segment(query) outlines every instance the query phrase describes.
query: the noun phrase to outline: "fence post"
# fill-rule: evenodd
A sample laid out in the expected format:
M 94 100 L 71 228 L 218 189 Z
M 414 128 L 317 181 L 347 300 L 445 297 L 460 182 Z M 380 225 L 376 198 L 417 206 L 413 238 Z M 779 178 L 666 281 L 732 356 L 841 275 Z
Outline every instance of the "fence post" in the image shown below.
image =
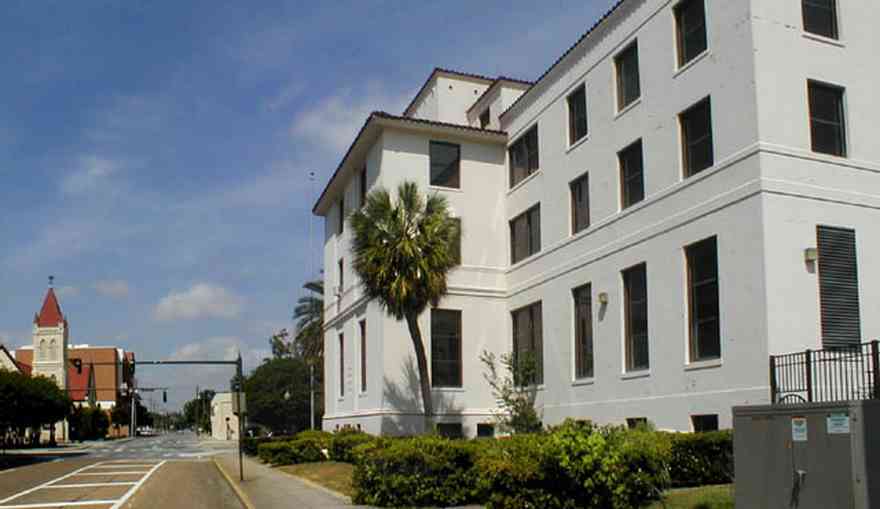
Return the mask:
M 807 384 L 807 401 L 812 403 L 813 399 L 813 387 L 812 364 L 812 350 L 808 349 L 805 352 L 806 386 Z
M 878 340 L 873 340 L 871 343 L 872 378 L 872 399 L 880 399 L 880 347 L 879 349 L 880 343 Z
M 777 385 L 776 362 L 776 357 L 773 355 L 771 355 L 769 360 L 770 378 L 771 404 L 776 404 L 778 400 L 777 393 L 778 388 Z

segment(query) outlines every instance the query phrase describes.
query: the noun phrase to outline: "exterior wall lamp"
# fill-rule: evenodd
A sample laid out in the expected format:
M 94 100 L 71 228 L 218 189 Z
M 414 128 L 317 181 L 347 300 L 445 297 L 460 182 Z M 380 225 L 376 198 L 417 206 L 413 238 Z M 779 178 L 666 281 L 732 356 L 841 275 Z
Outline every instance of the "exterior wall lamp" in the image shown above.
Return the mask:
M 608 301 L 608 296 L 607 292 L 600 292 L 598 295 L 598 300 L 601 306 L 602 305 L 607 305 Z
M 818 251 L 816 247 L 811 247 L 804 250 L 804 258 L 807 263 L 812 263 L 817 261 L 819 256 L 818 255 Z

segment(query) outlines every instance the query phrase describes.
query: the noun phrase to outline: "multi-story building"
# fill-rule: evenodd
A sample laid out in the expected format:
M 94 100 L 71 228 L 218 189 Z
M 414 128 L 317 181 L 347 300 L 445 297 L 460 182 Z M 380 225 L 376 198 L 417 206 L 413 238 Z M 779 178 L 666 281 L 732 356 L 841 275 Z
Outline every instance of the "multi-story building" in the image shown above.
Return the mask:
M 325 312 L 325 429 L 347 424 L 382 433 L 418 432 L 420 401 L 408 329 L 365 300 L 352 269 L 345 215 L 363 202 L 364 193 L 379 186 L 394 190 L 402 180 L 414 180 L 424 192 L 443 194 L 462 223 L 461 264 L 449 274 L 449 296 L 422 317 L 439 421 L 473 436 L 496 407 L 478 359 L 481 350 L 534 352 L 539 360 L 539 406 L 548 425 L 568 417 L 619 424 L 647 419 L 664 429 L 695 430 L 731 426 L 731 406 L 770 402 L 769 355 L 811 348 L 834 347 L 880 337 L 880 291 L 866 283 L 880 276 L 880 266 L 866 263 L 880 244 L 875 226 L 880 220 L 880 154 L 871 120 L 880 114 L 880 102 L 872 99 L 879 75 L 869 63 L 880 41 L 873 28 L 880 14 L 868 0 L 622 0 L 531 84 L 436 69 L 401 117 L 377 112 L 368 118 L 313 209 L 326 219 L 324 252 L 325 288 L 332 289 Z

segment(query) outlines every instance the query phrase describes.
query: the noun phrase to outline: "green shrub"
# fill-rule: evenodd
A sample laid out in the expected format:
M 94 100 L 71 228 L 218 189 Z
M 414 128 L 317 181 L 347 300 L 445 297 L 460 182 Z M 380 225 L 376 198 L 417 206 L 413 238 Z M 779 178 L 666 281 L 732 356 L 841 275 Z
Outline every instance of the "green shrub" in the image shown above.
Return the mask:
M 273 465 L 283 465 L 296 463 L 293 449 L 289 446 L 290 442 L 275 441 L 261 444 L 258 447 L 258 457 L 264 462 Z
M 294 435 L 293 439 L 311 439 L 316 441 L 321 444 L 323 448 L 328 448 L 333 437 L 333 433 L 321 430 L 305 430 Z
M 291 441 L 287 444 L 291 451 L 292 459 L 291 464 L 316 462 L 325 461 L 327 458 L 323 451 L 327 449 L 326 440 L 322 437 L 308 435 L 303 437 L 297 436 L 298 437 Z
M 677 433 L 669 434 L 672 444 L 670 470 L 672 485 L 676 487 L 684 487 L 714 484 L 725 484 L 733 482 L 734 464 L 732 430 L 698 433 Z
M 476 492 L 475 485 L 476 474 L 473 470 L 476 448 L 474 443 L 458 440 L 451 440 L 434 436 L 424 436 L 416 438 L 372 441 L 356 446 L 353 454 L 356 459 L 353 481 L 355 503 L 388 507 L 413 506 L 451 506 L 462 505 L 474 501 Z
M 246 437 L 242 443 L 243 452 L 248 455 L 254 456 L 258 454 L 258 448 L 260 444 L 275 442 L 280 442 L 289 441 L 294 437 L 288 436 L 277 436 L 273 437 Z
M 545 508 L 552 509 L 577 506 L 574 502 L 565 500 L 570 488 L 553 483 L 561 477 L 555 455 L 556 451 L 550 449 L 547 436 L 542 434 L 520 434 L 498 441 L 479 441 L 483 446 L 478 453 L 474 471 L 478 474 L 475 498 L 490 508 L 500 509 L 504 508 L 517 509 Z
M 361 432 L 341 432 L 334 435 L 331 440 L 329 450 L 330 459 L 337 462 L 354 463 L 353 449 L 360 445 L 373 441 L 375 439 L 371 435 Z
M 620 440 L 615 448 L 620 450 L 622 462 L 621 490 L 620 496 L 623 507 L 636 507 L 646 501 L 660 498 L 662 493 L 671 486 L 669 470 L 671 458 L 671 442 L 666 434 L 655 432 L 641 426 L 633 430 L 622 428 L 613 428 L 608 435 L 609 440 Z

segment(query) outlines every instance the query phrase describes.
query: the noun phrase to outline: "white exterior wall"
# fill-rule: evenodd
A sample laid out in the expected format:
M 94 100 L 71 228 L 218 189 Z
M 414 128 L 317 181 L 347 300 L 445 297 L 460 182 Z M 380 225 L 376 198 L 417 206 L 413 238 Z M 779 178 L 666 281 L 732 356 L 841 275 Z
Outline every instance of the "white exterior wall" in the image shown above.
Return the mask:
M 869 1 L 838 2 L 842 42 L 833 43 L 802 34 L 800 2 L 706 0 L 709 51 L 677 70 L 673 0 L 628 0 L 528 93 L 528 97 L 489 128 L 505 130 L 511 143 L 538 122 L 541 170 L 509 190 L 504 151 L 474 152 L 462 145 L 462 191 L 445 191 L 456 214 L 463 218 L 463 266 L 450 275 L 450 295 L 441 306 L 463 310 L 465 392 L 447 391 L 437 397 L 438 412 L 447 401 L 471 436 L 492 405 L 476 354 L 487 346 L 499 353 L 512 349 L 510 311 L 539 300 L 543 303 L 544 383 L 538 398 L 546 425 L 572 417 L 619 424 L 629 417 L 646 417 L 662 429 L 690 430 L 692 414 L 718 414 L 721 427 L 731 426 L 731 406 L 769 402 L 768 355 L 821 347 L 818 284 L 815 268 L 804 262 L 804 249 L 816 246 L 816 225 L 845 226 L 857 231 L 862 335 L 865 341 L 880 337 L 880 290 L 870 285 L 880 274 L 869 258 L 880 248 L 876 227 L 880 218 L 880 148 L 871 121 L 880 114 L 880 104 L 872 96 L 880 71 L 872 65 L 880 37 L 872 29 L 880 15 Z M 362 424 L 370 432 L 409 433 L 421 424 L 417 406 L 404 407 L 397 418 L 388 387 L 405 385 L 405 362 L 412 349 L 406 327 L 385 316 L 371 304 L 367 313 L 372 338 L 369 391 L 356 402 L 328 400 L 325 426 Z M 711 236 L 718 239 L 721 360 L 689 362 L 685 246 Z M 806 91 L 807 78 L 846 86 L 848 159 L 811 153 Z M 622 270 L 643 262 L 647 265 L 650 370 L 635 374 L 624 373 Z M 683 179 L 678 114 L 707 96 L 711 97 L 715 165 L 695 176 Z M 427 137 L 387 131 L 381 139 L 380 181 L 387 186 L 407 177 L 427 186 Z M 595 378 L 574 380 L 573 288 L 592 283 Z M 641 137 L 643 144 L 645 201 L 621 212 L 617 152 Z M 541 203 L 541 252 L 510 267 L 508 221 L 537 203 Z M 616 110 L 614 55 L 638 39 L 642 99 L 622 112 Z M 589 172 L 591 227 L 571 236 L 569 182 Z M 586 82 L 589 136 L 569 147 L 566 95 Z M 520 96 L 519 90 L 504 89 L 483 100 L 491 105 L 493 120 Z M 470 108 L 463 96 L 446 101 L 439 95 L 438 112 Z M 347 344 L 355 345 L 356 322 L 345 321 Z M 334 359 L 336 334 L 328 332 L 327 359 Z M 430 324 L 427 314 L 420 321 L 429 353 Z M 346 364 L 354 370 L 359 354 L 353 346 Z M 485 171 L 465 170 L 475 160 L 484 160 Z M 599 306 L 598 293 L 608 293 L 608 305 Z M 480 106 L 469 115 L 471 126 L 482 110 Z M 333 381 L 333 363 L 328 361 L 328 380 Z
M 237 440 L 239 428 L 238 423 L 238 418 L 232 411 L 232 393 L 218 393 L 213 398 L 211 404 L 211 429 L 212 437 L 216 440 Z

